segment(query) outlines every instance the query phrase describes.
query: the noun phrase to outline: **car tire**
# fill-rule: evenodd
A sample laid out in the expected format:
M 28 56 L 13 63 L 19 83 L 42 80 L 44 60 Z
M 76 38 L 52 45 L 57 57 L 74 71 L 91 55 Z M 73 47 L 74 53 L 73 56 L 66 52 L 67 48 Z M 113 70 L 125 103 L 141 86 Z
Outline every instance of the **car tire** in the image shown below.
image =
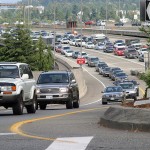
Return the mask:
M 75 101 L 77 102 L 73 102 L 73 108 L 79 108 L 79 101 Z
M 40 110 L 45 110 L 47 105 L 48 104 L 39 104 Z
M 23 103 L 23 95 L 21 92 L 20 95 L 19 95 L 17 103 L 14 104 L 12 108 L 13 110 L 13 114 L 16 115 L 22 115 L 23 113 L 24 104 Z
M 74 102 L 73 103 L 73 108 L 79 108 L 79 94 L 78 94 L 76 99 L 78 100 Z
M 72 109 L 73 108 L 72 95 L 70 99 L 70 100 L 66 102 L 66 109 Z
M 136 100 L 137 102 L 137 96 L 136 96 L 133 98 L 135 102 Z
M 103 102 L 102 100 L 102 105 L 107 105 L 107 102 Z
M 37 104 L 35 91 L 34 93 L 32 101 L 32 104 L 31 105 L 27 105 L 26 107 L 27 113 L 35 113 L 37 108 Z

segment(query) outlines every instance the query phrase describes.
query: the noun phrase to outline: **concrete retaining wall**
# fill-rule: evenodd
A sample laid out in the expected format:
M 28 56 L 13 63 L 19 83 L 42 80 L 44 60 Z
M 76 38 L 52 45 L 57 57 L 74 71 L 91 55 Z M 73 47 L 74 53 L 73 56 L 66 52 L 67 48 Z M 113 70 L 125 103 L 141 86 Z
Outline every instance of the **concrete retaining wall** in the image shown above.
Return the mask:
M 102 117 L 100 119 L 100 123 L 103 127 L 104 126 L 117 129 L 129 130 L 136 131 L 134 130 L 143 131 L 149 131 L 150 133 L 150 110 L 148 109 L 133 108 L 123 107 L 115 106 L 117 107 L 109 107 Z

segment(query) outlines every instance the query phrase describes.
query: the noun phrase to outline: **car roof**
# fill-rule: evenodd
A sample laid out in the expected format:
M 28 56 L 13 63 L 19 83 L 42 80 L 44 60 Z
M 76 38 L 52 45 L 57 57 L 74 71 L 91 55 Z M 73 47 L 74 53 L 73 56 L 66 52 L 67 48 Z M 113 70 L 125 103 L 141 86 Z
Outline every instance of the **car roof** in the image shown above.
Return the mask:
M 59 73 L 57 74 L 64 73 L 62 74 L 67 73 L 71 73 L 71 71 L 63 70 L 58 70 L 56 71 L 50 71 L 40 73 L 42 74 L 56 74 Z
M 25 65 L 29 65 L 25 63 L 15 62 L 0 62 L 0 65 L 20 65 L 24 64 Z

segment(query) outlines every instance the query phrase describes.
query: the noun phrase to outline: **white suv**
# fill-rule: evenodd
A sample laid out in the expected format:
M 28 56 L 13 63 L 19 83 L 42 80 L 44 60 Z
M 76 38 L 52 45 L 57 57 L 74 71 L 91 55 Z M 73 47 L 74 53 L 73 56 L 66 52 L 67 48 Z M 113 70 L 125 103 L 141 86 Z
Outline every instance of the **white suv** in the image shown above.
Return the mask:
M 33 75 L 28 64 L 23 63 L 11 62 L 0 62 L 0 106 L 2 106 L 6 108 L 7 109 L 8 107 L 12 107 L 13 113 L 15 115 L 22 115 L 24 106 L 25 106 L 28 113 L 35 113 L 36 111 L 37 106 L 36 95 L 36 82 L 33 78 Z

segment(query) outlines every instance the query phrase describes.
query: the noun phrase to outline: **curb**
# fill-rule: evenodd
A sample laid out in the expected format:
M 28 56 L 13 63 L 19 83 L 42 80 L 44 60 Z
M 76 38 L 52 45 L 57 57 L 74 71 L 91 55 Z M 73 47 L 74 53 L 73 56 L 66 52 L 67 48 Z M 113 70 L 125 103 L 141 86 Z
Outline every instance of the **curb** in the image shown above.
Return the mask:
M 100 119 L 100 125 L 110 128 L 125 130 L 134 131 L 141 131 L 150 132 L 150 110 L 146 109 L 132 108 L 126 108 L 117 106 L 115 107 L 109 107 L 104 114 Z

